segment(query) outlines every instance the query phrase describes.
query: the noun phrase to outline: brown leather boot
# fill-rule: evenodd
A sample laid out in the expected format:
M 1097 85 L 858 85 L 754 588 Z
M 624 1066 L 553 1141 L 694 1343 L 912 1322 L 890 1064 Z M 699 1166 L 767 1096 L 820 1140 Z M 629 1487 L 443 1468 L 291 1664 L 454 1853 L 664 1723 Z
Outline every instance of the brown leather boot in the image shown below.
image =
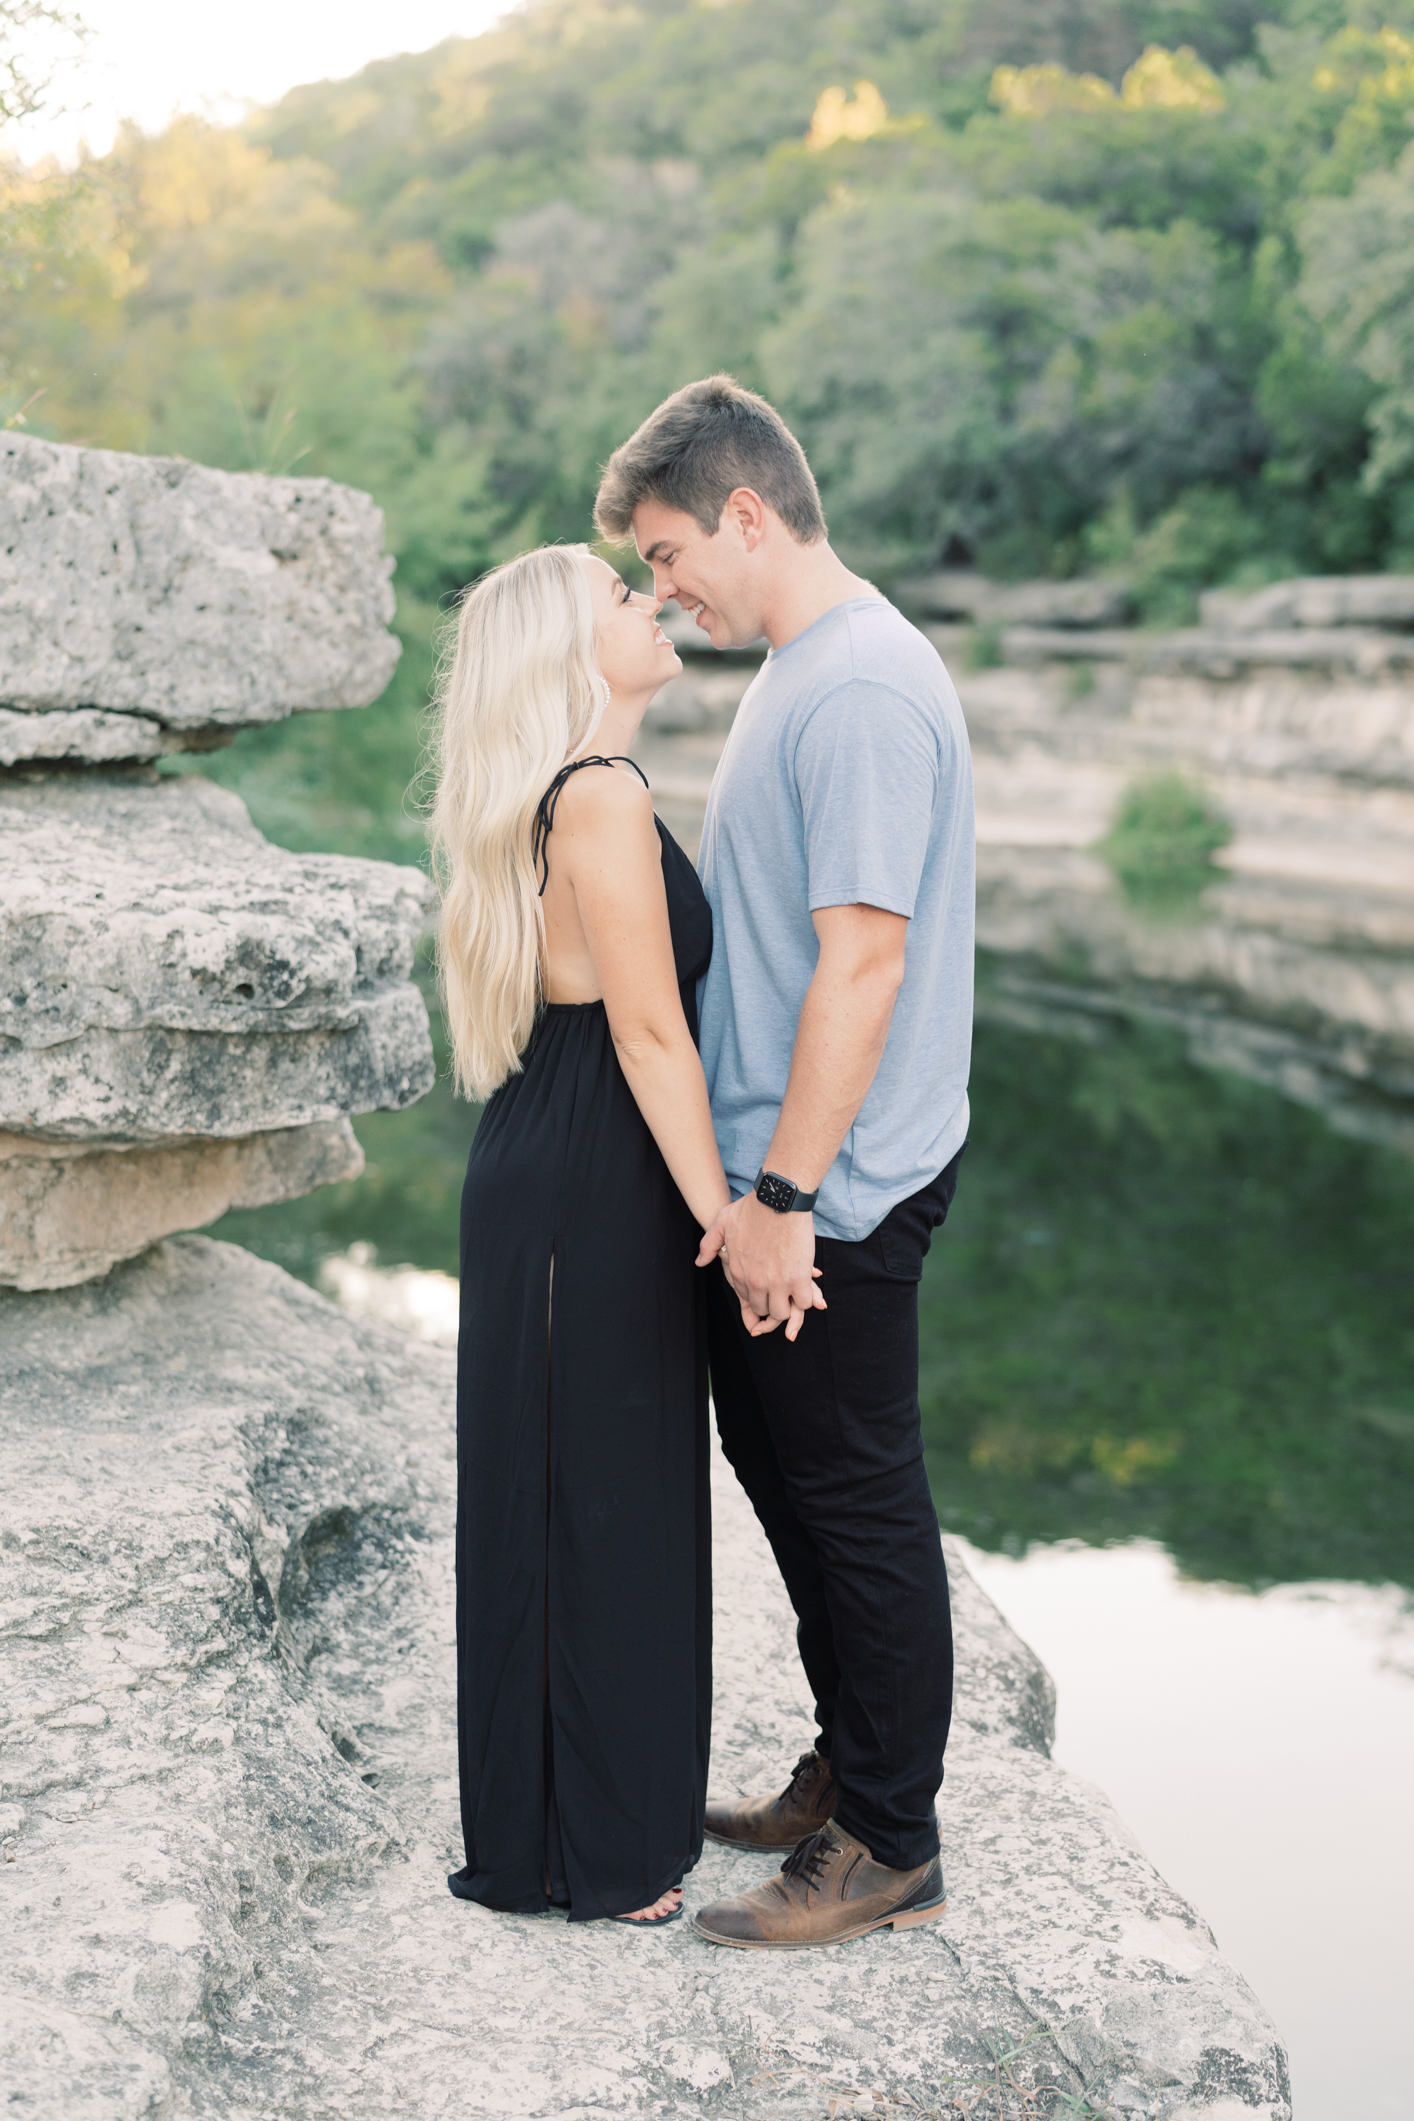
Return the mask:
M 800 1757 L 785 1790 L 777 1795 L 707 1802 L 704 1830 L 707 1839 L 734 1848 L 774 1851 L 793 1849 L 801 1839 L 823 1827 L 833 1814 L 836 1791 L 828 1759 L 812 1750 Z
M 947 1902 L 939 1857 L 914 1870 L 899 1871 L 874 1862 L 869 1850 L 830 1822 L 796 1846 L 777 1875 L 735 1897 L 701 1908 L 692 1919 L 695 1931 L 710 1942 L 744 1948 L 789 1949 L 843 1942 L 888 1924 L 896 1930 L 926 1923 L 941 1915 Z

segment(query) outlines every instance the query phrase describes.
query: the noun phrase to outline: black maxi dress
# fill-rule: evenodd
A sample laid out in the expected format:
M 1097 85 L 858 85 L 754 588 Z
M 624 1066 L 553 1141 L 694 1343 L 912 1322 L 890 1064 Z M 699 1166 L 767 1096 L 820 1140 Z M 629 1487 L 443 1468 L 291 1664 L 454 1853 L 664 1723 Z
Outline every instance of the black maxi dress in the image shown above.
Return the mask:
M 517 1073 L 486 1104 L 471 1150 L 462 1201 L 458 1416 L 457 1605 L 459 1764 L 466 1866 L 448 1881 L 454 1893 L 500 1911 L 526 1912 L 566 1905 L 572 1921 L 602 1918 L 648 1906 L 694 1865 L 702 1849 L 711 1702 L 710 1538 L 705 1317 L 697 1230 L 619 1068 L 603 1003 L 546 1005 Z M 696 983 L 711 957 L 712 917 L 692 864 L 658 820 L 675 963 L 686 1018 L 696 1040 Z M 539 841 L 548 851 L 555 799 L 569 768 L 541 801 Z

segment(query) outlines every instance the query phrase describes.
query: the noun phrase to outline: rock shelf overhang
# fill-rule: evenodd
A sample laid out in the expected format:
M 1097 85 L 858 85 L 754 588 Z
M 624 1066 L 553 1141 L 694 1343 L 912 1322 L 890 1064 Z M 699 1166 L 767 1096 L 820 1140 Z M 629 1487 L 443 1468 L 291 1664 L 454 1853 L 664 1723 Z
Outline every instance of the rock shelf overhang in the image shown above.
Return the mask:
M 434 1070 L 424 1001 L 408 975 L 433 891 L 416 869 L 331 856 L 289 854 L 264 842 L 236 797 L 196 778 L 93 772 L 0 781 L 0 836 L 7 868 L 0 904 L 0 950 L 7 972 L 0 1008 L 0 1282 L 24 1288 L 61 1286 L 100 1273 L 175 1229 L 201 1226 L 233 1207 L 260 1206 L 358 1175 L 363 1161 L 347 1115 L 410 1105 L 430 1088 Z
M 193 1031 L 224 1035 L 353 1028 L 370 995 L 407 980 L 432 897 L 429 880 L 417 868 L 332 855 L 298 854 L 271 846 L 255 829 L 238 797 L 194 776 L 87 777 L 0 786 L 0 824 L 6 845 L 7 993 L 0 997 L 0 1036 L 30 1050 L 45 1051 L 87 1029 Z
M 229 473 L 175 459 L 139 457 L 8 434 L 0 437 L 0 708 L 9 708 L 0 731 L 0 750 L 17 757 L 147 758 L 163 746 L 209 742 L 209 732 L 280 719 L 295 710 L 360 706 L 377 699 L 392 675 L 401 647 L 387 629 L 393 615 L 392 560 L 383 554 L 383 516 L 369 497 L 329 481 Z M 123 752 L 120 714 L 135 717 L 131 750 Z M 35 718 L 27 751 L 19 711 Z M 73 711 L 100 711 L 82 723 Z
M 948 1548 L 959 1648 L 956 1722 L 940 1809 L 950 1907 L 937 1925 L 804 1955 L 714 1951 L 682 1925 L 650 1941 L 613 1926 L 495 1916 L 450 1898 L 443 1875 L 459 1862 L 453 1645 L 453 1357 L 347 1313 L 235 1248 L 183 1237 L 83 1289 L 0 1299 L 7 1476 L 0 1514 L 10 1567 L 1 1879 L 8 1943 L 0 2075 L 31 2121 L 280 2115 L 696 2116 L 940 2113 L 994 2081 L 993 2051 L 1014 2048 L 1019 2081 L 1055 2084 L 1074 2110 L 1140 2121 L 1290 2121 L 1285 2058 L 1269 2019 L 1193 1911 L 1159 1878 L 1100 1792 L 1050 1762 L 1051 1682 Z M 811 1727 L 784 1591 L 742 1492 L 719 1461 L 714 1501 L 717 1596 L 713 1787 L 766 1786 L 809 1742 Z M 751 1882 L 777 1860 L 710 1848 L 686 1884 L 690 1907 Z M 1012 2101 L 1004 2077 L 978 2113 L 1059 2110 Z

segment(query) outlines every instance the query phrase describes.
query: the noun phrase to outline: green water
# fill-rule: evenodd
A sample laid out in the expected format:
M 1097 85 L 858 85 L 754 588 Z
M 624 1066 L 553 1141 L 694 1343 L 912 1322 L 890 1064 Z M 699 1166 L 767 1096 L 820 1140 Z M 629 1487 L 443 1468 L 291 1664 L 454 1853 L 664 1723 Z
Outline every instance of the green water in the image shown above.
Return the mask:
M 1191 1067 L 1168 1036 L 1134 1029 L 1095 1050 L 982 1026 L 976 1040 L 973 1132 L 954 1213 L 929 1262 L 922 1309 L 922 1392 L 931 1477 L 942 1520 L 984 1546 L 1019 1550 L 1028 1540 L 1158 1538 L 1193 1574 L 1250 1582 L 1336 1578 L 1414 1582 L 1414 1162 L 1333 1136 L 1318 1118 L 1240 1079 Z
M 981 1025 L 974 1054 L 972 1136 L 954 1209 L 927 1262 L 921 1301 L 923 1411 L 931 1477 L 941 1520 L 984 1547 L 1020 1551 L 1029 1540 L 1159 1538 L 1193 1574 L 1253 1583 L 1326 1577 L 1414 1582 L 1414 1162 L 1333 1136 L 1316 1117 L 1236 1078 L 1192 1068 L 1168 1036 L 1134 1029 L 1095 1049 Z M 369 1240 L 382 1260 L 456 1272 L 458 1192 L 476 1114 L 451 1096 L 443 1074 L 434 1093 L 406 1114 L 373 1114 L 355 1122 L 369 1162 L 363 1178 L 281 1207 L 229 1215 L 214 1230 L 312 1280 L 323 1255 Z

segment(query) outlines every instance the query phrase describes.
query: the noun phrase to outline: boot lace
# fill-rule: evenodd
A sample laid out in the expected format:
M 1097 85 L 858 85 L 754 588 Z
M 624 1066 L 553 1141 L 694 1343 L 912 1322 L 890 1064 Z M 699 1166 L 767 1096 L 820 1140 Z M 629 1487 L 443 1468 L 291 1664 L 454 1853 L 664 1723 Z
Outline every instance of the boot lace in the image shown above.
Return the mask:
M 782 1875 L 788 1879 L 804 1877 L 807 1895 L 812 1886 L 817 1886 L 821 1875 L 829 1859 L 831 1848 L 824 1828 L 801 1839 L 782 1864 Z
M 819 1764 L 819 1757 L 813 1749 L 800 1757 L 793 1770 L 787 1787 L 779 1801 L 784 1802 L 796 1794 L 802 1783 L 813 1778 Z

